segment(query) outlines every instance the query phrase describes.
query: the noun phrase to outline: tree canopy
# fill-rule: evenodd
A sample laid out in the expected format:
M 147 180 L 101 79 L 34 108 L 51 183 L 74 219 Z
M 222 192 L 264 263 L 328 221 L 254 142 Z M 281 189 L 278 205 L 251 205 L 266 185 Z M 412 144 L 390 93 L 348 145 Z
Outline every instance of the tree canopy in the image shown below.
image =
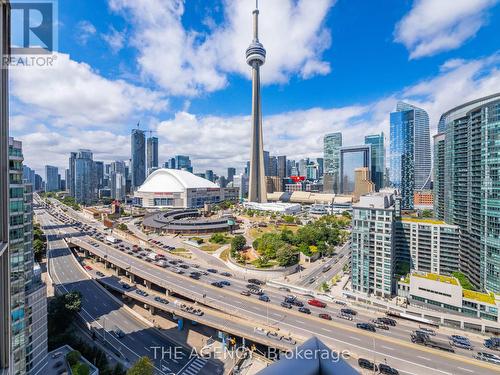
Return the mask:
M 147 357 L 141 357 L 140 359 L 136 361 L 132 367 L 127 371 L 127 375 L 153 375 L 154 371 L 154 367 L 152 361 Z

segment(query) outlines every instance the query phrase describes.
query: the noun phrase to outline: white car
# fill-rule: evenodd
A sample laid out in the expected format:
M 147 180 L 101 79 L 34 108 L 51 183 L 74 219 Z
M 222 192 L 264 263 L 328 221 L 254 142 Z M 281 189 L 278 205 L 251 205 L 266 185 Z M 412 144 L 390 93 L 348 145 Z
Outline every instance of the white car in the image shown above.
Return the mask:
M 491 363 L 495 364 L 500 365 L 500 357 L 497 355 L 492 354 L 484 352 L 479 352 L 473 357 L 476 358 L 476 359 Z
M 254 330 L 255 333 L 260 335 L 267 336 L 268 332 L 268 331 L 263 328 L 259 327 L 255 327 Z

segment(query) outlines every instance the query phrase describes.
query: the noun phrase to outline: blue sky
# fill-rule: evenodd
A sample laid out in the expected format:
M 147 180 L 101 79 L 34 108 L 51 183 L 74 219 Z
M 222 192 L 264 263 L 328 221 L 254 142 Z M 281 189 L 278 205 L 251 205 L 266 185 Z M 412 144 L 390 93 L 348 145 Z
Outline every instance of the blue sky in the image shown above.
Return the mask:
M 18 69 L 12 72 L 11 128 L 13 135 L 24 141 L 26 163 L 39 170 L 47 163 L 65 168 L 69 152 L 82 147 L 93 149 L 96 159 L 106 161 L 128 159 L 130 151 L 129 130 L 139 121 L 145 129 L 154 130 L 160 139 L 160 162 L 178 153 L 192 155 L 195 170 L 215 169 L 220 172 L 229 166 L 241 167 L 249 154 L 249 116 L 251 108 L 249 70 L 244 61 L 244 51 L 251 40 L 252 0 L 59 0 L 59 51 L 57 67 L 48 70 L 32 68 Z M 500 11 L 499 0 L 387 0 L 382 2 L 365 0 L 261 0 L 261 40 L 269 53 L 262 71 L 263 80 L 264 142 L 272 154 L 287 154 L 290 158 L 321 157 L 323 134 L 342 130 L 345 144 L 363 143 L 363 135 L 383 131 L 388 135 L 389 114 L 398 100 L 407 100 L 428 110 L 434 130 L 440 113 L 461 102 L 500 90 L 499 55 Z

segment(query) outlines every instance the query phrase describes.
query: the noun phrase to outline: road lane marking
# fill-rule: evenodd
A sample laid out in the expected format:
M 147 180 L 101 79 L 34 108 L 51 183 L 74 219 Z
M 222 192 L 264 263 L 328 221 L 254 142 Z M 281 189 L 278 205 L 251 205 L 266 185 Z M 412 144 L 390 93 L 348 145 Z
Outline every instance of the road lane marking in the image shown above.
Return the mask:
M 432 360 L 426 357 L 420 356 L 418 356 L 416 357 L 427 361 L 431 361 Z
M 322 330 L 327 332 L 331 332 L 331 330 L 325 328 L 321 328 Z
M 466 368 L 460 367 L 458 367 L 456 368 L 470 373 L 474 373 L 474 371 Z
M 357 337 L 349 336 L 349 338 L 350 338 L 357 341 L 361 341 L 361 339 Z
M 394 351 L 395 349 L 390 347 L 384 346 L 382 345 L 381 347 L 388 350 Z

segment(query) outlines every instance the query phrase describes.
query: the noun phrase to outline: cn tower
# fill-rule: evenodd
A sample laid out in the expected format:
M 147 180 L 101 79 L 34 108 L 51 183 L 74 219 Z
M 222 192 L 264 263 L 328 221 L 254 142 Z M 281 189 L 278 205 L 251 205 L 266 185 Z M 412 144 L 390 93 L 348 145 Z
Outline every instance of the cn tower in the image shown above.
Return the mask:
M 252 42 L 246 51 L 246 63 L 252 67 L 252 142 L 250 162 L 249 190 L 248 201 L 253 202 L 263 203 L 267 202 L 266 186 L 264 164 L 262 124 L 261 98 L 260 85 L 260 67 L 265 63 L 266 51 L 258 38 L 258 17 L 259 13 L 258 6 L 258 0 L 256 0 L 256 8 L 253 12 L 254 20 L 254 36 Z

